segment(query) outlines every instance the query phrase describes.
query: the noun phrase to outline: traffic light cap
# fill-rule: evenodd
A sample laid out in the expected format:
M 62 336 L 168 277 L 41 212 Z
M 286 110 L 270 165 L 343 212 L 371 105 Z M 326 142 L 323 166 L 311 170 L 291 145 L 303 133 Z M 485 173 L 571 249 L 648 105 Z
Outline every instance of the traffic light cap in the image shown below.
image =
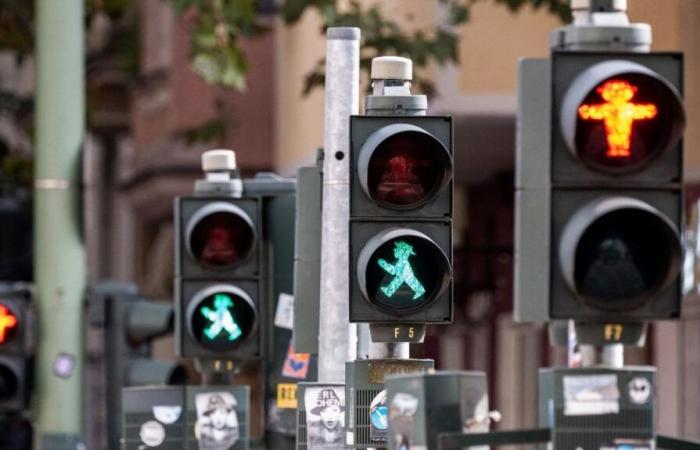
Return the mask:
M 604 7 L 606 12 L 614 11 L 617 12 L 623 12 L 627 11 L 627 0 L 571 0 L 571 8 L 573 11 L 582 10 L 594 10 L 591 12 L 596 12 L 599 8 Z
M 412 60 L 404 57 L 392 56 L 383 56 L 373 58 L 371 68 L 371 80 L 412 80 Z
M 234 151 L 226 149 L 217 149 L 203 152 L 201 158 L 203 172 L 218 171 L 232 171 L 236 169 L 236 159 Z

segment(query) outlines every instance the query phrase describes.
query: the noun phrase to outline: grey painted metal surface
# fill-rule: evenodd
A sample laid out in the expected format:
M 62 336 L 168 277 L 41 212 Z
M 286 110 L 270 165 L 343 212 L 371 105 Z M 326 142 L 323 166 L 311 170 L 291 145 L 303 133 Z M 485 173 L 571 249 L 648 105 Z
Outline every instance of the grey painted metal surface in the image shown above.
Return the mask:
M 360 30 L 356 28 L 329 28 L 327 33 L 324 138 L 323 199 L 321 244 L 321 278 L 319 318 L 319 382 L 345 382 L 345 362 L 355 359 L 356 354 L 356 339 L 355 326 L 349 323 L 348 267 L 349 205 L 349 158 L 347 158 L 349 146 L 349 117 L 359 112 L 359 60 Z
M 320 269 L 321 247 L 321 176 L 320 170 L 316 167 L 303 167 L 298 170 L 298 187 L 296 203 L 296 215 L 294 269 L 294 315 L 295 319 L 293 337 L 294 346 L 297 351 L 319 354 L 319 326 L 318 313 L 320 306 Z
M 550 103 L 550 61 L 543 59 L 529 59 L 520 61 L 519 65 L 516 152 L 516 205 L 515 228 L 515 257 L 514 316 L 516 321 L 548 321 L 550 232 L 550 160 L 551 156 L 550 133 L 551 108 Z

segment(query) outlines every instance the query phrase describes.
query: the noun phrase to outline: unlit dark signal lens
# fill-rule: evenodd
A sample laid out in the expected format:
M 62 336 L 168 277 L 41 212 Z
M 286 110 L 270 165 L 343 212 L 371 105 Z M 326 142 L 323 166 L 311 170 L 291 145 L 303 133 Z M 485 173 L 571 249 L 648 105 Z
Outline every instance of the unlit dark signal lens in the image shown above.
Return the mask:
M 5 365 L 4 366 L 0 360 L 0 401 L 6 401 L 12 399 L 17 393 L 19 386 L 19 381 L 17 373 L 12 368 Z
M 604 215 L 592 222 L 582 234 L 575 251 L 574 260 L 574 278 L 577 292 L 589 303 L 601 310 L 614 311 L 633 309 L 641 306 L 647 302 L 677 274 L 678 264 L 678 238 L 665 220 L 649 211 L 629 208 L 615 210 Z
M 368 193 L 372 199 L 385 206 L 396 209 L 409 209 L 418 207 L 431 200 L 442 188 L 451 175 L 451 161 L 448 153 L 443 144 L 428 133 L 414 131 L 402 131 L 387 137 L 374 150 L 369 160 L 367 178 Z
M 205 216 L 196 223 L 189 236 L 191 253 L 198 263 L 204 266 L 216 268 L 231 268 L 237 266 L 252 253 L 255 241 L 255 234 L 248 221 L 236 213 L 228 211 L 217 211 Z

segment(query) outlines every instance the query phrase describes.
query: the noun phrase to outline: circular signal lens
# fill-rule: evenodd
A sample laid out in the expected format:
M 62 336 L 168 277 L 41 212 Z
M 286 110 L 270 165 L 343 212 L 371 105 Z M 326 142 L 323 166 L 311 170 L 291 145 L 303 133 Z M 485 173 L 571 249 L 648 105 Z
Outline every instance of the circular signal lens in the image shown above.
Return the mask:
M 601 214 L 589 218 L 587 222 L 578 224 L 581 232 L 572 234 L 567 238 L 574 238 L 575 243 L 570 243 L 573 253 L 568 256 L 573 262 L 570 285 L 583 301 L 598 309 L 613 312 L 635 309 L 644 305 L 669 284 L 679 274 L 681 249 L 677 232 L 670 221 L 653 208 L 641 202 L 629 202 L 606 210 Z M 583 212 L 588 208 L 584 207 L 579 212 Z
M 370 136 L 362 149 L 359 161 L 361 182 L 366 193 L 369 197 L 384 207 L 401 210 L 417 208 L 432 200 L 443 188 L 452 176 L 452 160 L 448 151 L 444 144 L 421 128 L 406 124 L 394 124 L 381 129 Z
M 629 74 L 605 80 L 586 96 L 578 109 L 577 129 L 575 140 L 579 158 L 592 167 L 605 171 L 630 171 L 642 168 L 666 150 L 676 121 L 674 103 L 678 101 L 669 93 L 666 85 L 659 80 L 642 74 Z
M 257 312 L 251 299 L 245 291 L 234 286 L 222 285 L 212 287 L 198 293 L 193 299 L 188 308 L 189 329 L 193 338 L 203 346 L 213 351 L 221 352 L 233 350 L 246 340 L 255 328 L 257 324 Z
M 6 365 L 0 359 L 0 401 L 6 401 L 12 399 L 17 393 L 19 386 L 19 381 L 17 373 L 10 367 Z
M 647 168 L 653 160 L 675 147 L 682 135 L 686 123 L 683 99 L 677 88 L 666 79 L 644 65 L 626 60 L 608 60 L 590 66 L 576 77 L 568 87 L 562 100 L 559 119 L 563 138 L 573 155 L 593 170 L 609 174 L 620 174 L 636 172 Z
M 245 212 L 236 206 L 222 202 L 209 204 L 192 217 L 187 234 L 190 255 L 201 265 L 210 268 L 229 269 L 238 266 L 253 253 L 256 237 L 252 222 Z
M 409 314 L 423 309 L 445 291 L 451 278 L 451 269 L 448 259 L 440 247 L 427 236 L 413 230 L 397 229 L 381 233 L 370 240 L 361 252 L 358 261 L 358 270 L 359 282 L 364 295 L 373 305 L 382 310 L 394 314 Z

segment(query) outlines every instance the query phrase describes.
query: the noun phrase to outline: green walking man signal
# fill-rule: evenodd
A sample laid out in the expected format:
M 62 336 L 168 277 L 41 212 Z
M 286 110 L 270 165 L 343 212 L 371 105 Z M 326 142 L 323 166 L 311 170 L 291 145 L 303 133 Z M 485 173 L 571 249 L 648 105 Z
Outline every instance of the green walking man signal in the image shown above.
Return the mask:
M 383 259 L 379 259 L 378 263 L 381 268 L 394 277 L 389 284 L 380 288 L 385 295 L 390 298 L 396 293 L 403 283 L 406 283 L 414 293 L 413 299 L 416 300 L 425 294 L 425 289 L 423 285 L 415 276 L 411 265 L 408 260 L 410 256 L 415 254 L 412 246 L 404 241 L 396 241 L 394 245 L 394 255 L 396 259 L 396 264 L 391 264 Z
M 202 314 L 212 323 L 204 330 L 204 334 L 212 341 L 224 331 L 228 334 L 228 341 L 234 341 L 242 335 L 242 331 L 234 319 L 229 308 L 233 307 L 233 302 L 230 297 L 224 294 L 216 294 L 214 300 L 214 311 L 206 306 L 201 309 Z

